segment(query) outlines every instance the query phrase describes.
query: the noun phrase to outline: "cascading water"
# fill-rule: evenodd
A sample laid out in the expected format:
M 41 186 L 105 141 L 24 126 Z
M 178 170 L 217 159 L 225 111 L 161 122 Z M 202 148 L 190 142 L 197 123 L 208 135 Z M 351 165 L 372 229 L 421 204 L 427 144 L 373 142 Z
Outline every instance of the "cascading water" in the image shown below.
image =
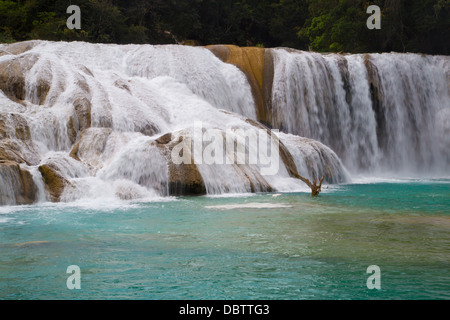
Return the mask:
M 24 164 L 31 175 L 38 193 L 27 199 L 27 203 L 41 200 L 72 201 L 89 198 L 111 198 L 132 199 L 169 195 L 174 174 L 170 158 L 158 139 L 170 132 L 174 138 L 187 139 L 196 121 L 200 121 L 204 129 L 219 129 L 223 133 L 230 128 L 246 131 L 260 129 L 249 121 L 256 123 L 256 110 L 250 86 L 244 74 L 237 67 L 222 62 L 207 49 L 182 46 L 99 45 L 95 44 L 36 41 L 22 44 L 27 48 L 18 54 L 8 54 L 10 47 L 2 45 L 3 54 L 0 58 L 0 70 L 8 80 L 4 83 L 0 95 L 0 112 L 6 124 L 0 147 L 4 146 L 7 153 L 6 160 Z M 290 177 L 281 160 L 278 173 L 266 179 L 260 175 L 262 165 L 240 165 L 198 164 L 197 169 L 208 194 L 236 193 L 275 190 L 289 191 L 307 189 L 302 182 Z M 22 190 L 19 179 L 20 171 L 12 165 L 2 168 L 2 204 L 20 203 L 12 190 Z M 317 162 L 317 170 L 305 172 L 304 176 L 319 175 L 322 164 Z M 242 146 L 248 152 L 256 152 L 263 161 L 265 156 L 252 146 Z M 42 191 L 43 181 L 55 190 L 47 190 L 47 195 Z M 22 128 L 30 134 L 18 137 L 16 130 Z M 17 152 L 10 150 L 11 143 L 16 145 Z M 11 157 L 12 151 L 22 157 Z M 191 172 L 183 172 L 187 175 L 196 174 Z
M 34 41 L 0 46 L 0 299 L 9 299 L 162 299 L 197 298 L 304 299 L 449 299 L 450 179 L 381 179 L 377 170 L 395 170 L 404 177 L 417 168 L 449 175 L 450 158 L 449 58 L 398 54 L 346 55 L 324 55 L 284 49 L 236 48 L 215 50 L 177 46 L 114 45 Z M 366 290 L 364 275 L 368 266 L 376 263 L 392 275 L 383 279 L 383 290 Z M 82 290 L 69 290 L 68 265 L 81 267 Z M 299 175 L 312 180 L 325 176 L 322 197 L 310 198 L 311 191 L 318 190 Z M 174 198 L 170 196 L 212 195 L 198 198 Z
M 170 158 L 170 152 L 176 143 L 190 138 L 196 123 L 200 121 L 204 130 L 217 130 L 222 136 L 229 128 L 240 142 L 236 146 L 257 155 L 266 165 L 270 158 L 253 145 L 246 145 L 246 137 L 242 132 L 267 129 L 259 125 L 251 87 L 245 75 L 235 66 L 222 62 L 207 48 L 179 46 L 102 45 L 98 44 L 35 41 L 10 45 L 0 45 L 0 150 L 1 204 L 28 203 L 48 200 L 71 201 L 87 198 L 110 198 L 133 199 L 168 195 L 187 177 L 192 179 L 194 188 L 202 184 L 207 194 L 308 190 L 302 182 L 289 176 L 293 168 L 309 179 L 323 175 L 329 183 L 347 182 L 349 176 L 340 159 L 353 172 L 384 170 L 446 170 L 449 166 L 449 58 L 403 54 L 341 55 L 325 55 L 281 49 L 268 49 L 274 59 L 271 112 L 272 126 L 282 130 L 276 137 L 284 146 L 276 175 L 262 176 L 263 164 L 231 165 L 196 163 L 194 169 L 174 167 Z M 236 150 L 226 156 L 234 157 Z M 48 190 L 50 186 L 59 190 Z
M 449 58 L 444 56 L 424 56 L 413 54 L 328 55 L 280 49 L 270 49 L 274 59 L 274 78 L 272 92 L 272 123 L 274 127 L 293 134 L 316 139 L 329 146 L 340 156 L 348 169 L 355 173 L 360 172 L 394 171 L 398 174 L 445 173 L 450 169 L 449 152 L 450 148 L 449 139 L 450 104 L 449 81 Z

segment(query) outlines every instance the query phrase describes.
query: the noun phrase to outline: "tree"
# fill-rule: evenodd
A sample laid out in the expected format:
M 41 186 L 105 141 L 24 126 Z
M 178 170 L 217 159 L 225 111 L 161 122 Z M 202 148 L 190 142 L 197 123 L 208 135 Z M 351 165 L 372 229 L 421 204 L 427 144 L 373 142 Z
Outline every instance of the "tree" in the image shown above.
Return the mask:
M 121 12 L 117 6 L 115 6 L 111 0 L 89 0 L 87 6 L 87 10 L 82 10 L 84 28 L 89 30 L 90 39 L 94 42 L 109 43 L 125 43 L 124 35 L 127 33 L 127 27 L 125 23 L 126 17 Z
M 303 49 L 308 49 L 308 41 L 306 41 L 297 35 L 300 31 L 305 23 L 308 15 L 308 2 L 305 0 L 280 0 L 271 5 L 270 9 L 273 9 L 273 14 L 270 20 L 269 26 L 269 30 L 272 42 L 268 44 L 271 46 L 279 46 Z
M 337 52 L 341 51 L 350 52 L 366 52 L 371 42 L 366 41 L 368 30 L 366 26 L 366 21 L 368 17 L 366 13 L 366 3 L 361 0 L 320 0 L 310 2 L 309 9 L 310 18 L 305 25 L 305 28 L 301 30 L 298 34 L 300 38 L 309 40 L 311 49 L 317 51 L 326 51 Z
M 262 0 L 79 0 L 75 2 L 82 10 L 82 30 L 68 30 L 64 25 L 68 17 L 66 10 L 73 1 L 67 0 L 0 0 L 0 42 L 11 42 L 31 39 L 102 42 L 107 43 L 144 43 L 159 44 L 181 42 L 185 40 L 193 40 L 204 45 L 217 44 L 256 45 L 266 47 L 286 46 L 298 49 L 310 49 L 323 52 L 343 52 L 356 53 L 392 51 L 418 52 L 432 54 L 450 54 L 448 36 L 450 32 L 450 0 Z M 369 5 L 378 5 L 382 11 L 382 30 L 370 30 L 365 26 L 368 16 L 366 10 Z
M 64 34 L 64 30 L 66 26 L 66 20 L 62 18 L 57 18 L 55 12 L 39 12 L 33 22 L 33 28 L 30 34 L 30 38 L 35 39 L 43 39 L 55 41 L 61 40 L 65 38 Z
M 26 10 L 25 6 L 19 4 L 18 2 L 9 0 L 0 0 L 0 42 L 13 42 L 17 40 L 22 40 L 26 38 L 24 26 L 26 21 Z
M 317 177 L 314 177 L 313 183 L 308 179 L 299 175 L 296 175 L 296 179 L 297 178 L 301 180 L 308 185 L 311 189 L 311 193 L 312 197 L 315 197 L 319 195 L 321 191 L 322 184 L 324 180 L 325 177 L 323 175 L 319 181 L 319 183 L 317 183 Z

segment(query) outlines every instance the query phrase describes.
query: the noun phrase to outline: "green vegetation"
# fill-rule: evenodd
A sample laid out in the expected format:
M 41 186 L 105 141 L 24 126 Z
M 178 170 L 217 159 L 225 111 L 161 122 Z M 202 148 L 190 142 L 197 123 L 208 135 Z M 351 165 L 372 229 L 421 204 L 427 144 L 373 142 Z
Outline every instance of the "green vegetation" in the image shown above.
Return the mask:
M 105 43 L 140 43 L 163 44 L 167 43 L 224 44 L 267 47 L 285 46 L 299 49 L 326 52 L 379 52 L 383 51 L 416 52 L 435 54 L 449 54 L 450 16 L 450 0 L 131 0 L 127 1 L 111 0 L 0 0 L 0 42 L 11 42 L 33 39 L 100 42 Z M 79 5 L 82 13 L 82 30 L 69 30 L 66 26 L 67 15 L 66 10 L 70 4 Z M 366 12 L 368 5 L 378 5 L 382 11 L 382 30 L 368 30 L 365 23 L 369 16 Z

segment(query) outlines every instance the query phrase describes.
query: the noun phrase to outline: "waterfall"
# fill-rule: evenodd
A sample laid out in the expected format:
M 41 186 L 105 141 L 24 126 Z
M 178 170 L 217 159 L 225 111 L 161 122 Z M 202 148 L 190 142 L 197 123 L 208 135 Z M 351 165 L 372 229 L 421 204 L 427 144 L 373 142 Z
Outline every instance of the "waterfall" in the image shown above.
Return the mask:
M 0 193 L 1 199 L 0 197 L 1 204 L 6 205 L 11 205 L 16 204 L 16 195 L 14 191 L 19 183 L 17 177 L 11 169 L 12 168 L 2 166 L 0 169 L 0 181 L 2 182 L 0 185 Z
M 274 59 L 274 77 L 272 91 L 272 126 L 288 133 L 318 140 L 333 149 L 340 157 L 351 172 L 394 172 L 398 174 L 429 173 L 446 173 L 450 168 L 449 154 L 450 126 L 449 57 L 391 53 L 379 54 L 353 55 L 321 54 L 281 49 L 270 49 Z
M 34 41 L 10 45 L 0 44 L 0 204 L 27 204 L 42 201 L 76 201 L 82 199 L 142 199 L 182 194 L 212 194 L 282 191 L 304 191 L 308 188 L 291 174 L 296 171 L 310 180 L 323 175 L 327 183 L 342 183 L 350 180 L 352 174 L 361 172 L 394 171 L 448 172 L 450 160 L 449 57 L 406 54 L 327 55 L 282 49 L 267 49 L 259 57 L 270 54 L 273 58 L 273 79 L 270 87 L 266 82 L 267 70 L 254 70 L 261 81 L 249 81 L 249 75 L 234 65 L 222 61 L 208 48 L 183 46 L 119 45 Z M 235 148 L 224 150 L 224 158 L 231 159 L 256 155 L 257 163 L 204 163 L 195 152 L 187 158 L 195 163 L 174 164 L 174 152 L 180 145 L 189 146 L 194 139 L 197 122 L 201 122 L 203 132 L 210 134 L 201 144 L 203 149 L 221 155 L 221 148 L 231 143 Z M 267 88 L 271 88 L 270 125 L 281 132 L 271 131 L 257 121 L 263 97 L 267 97 Z M 272 151 L 279 148 L 281 152 L 271 153 L 255 142 L 263 139 Z M 277 170 L 268 175 L 264 174 L 275 162 Z M 254 68 L 266 68 L 261 60 Z M 259 140 L 252 140 L 252 132 L 257 132 Z M 254 92 L 259 93 L 259 102 L 255 103 Z
M 282 161 L 277 158 L 278 171 L 267 177 L 262 175 L 264 168 L 272 159 L 253 145 L 246 142 L 245 132 L 258 131 L 265 137 L 269 137 L 267 130 L 256 121 L 256 108 L 250 85 L 244 73 L 233 65 L 224 63 L 206 48 L 181 46 L 115 45 L 35 41 L 27 43 L 22 51 L 16 50 L 16 54 L 9 54 L 8 45 L 0 45 L 4 53 L 0 58 L 0 72 L 4 80 L 0 81 L 0 152 L 1 204 L 25 204 L 42 201 L 76 201 L 82 199 L 142 199 L 166 196 L 177 190 L 211 194 L 305 190 L 305 184 L 291 177 Z M 248 154 L 254 152 L 264 163 L 246 164 L 196 163 L 192 165 L 174 166 L 171 151 L 180 141 L 191 139 L 194 122 L 202 122 L 203 130 L 218 130 L 222 136 L 228 130 L 233 131 L 236 146 Z M 309 178 L 326 170 L 318 158 L 315 170 L 303 173 Z M 311 156 L 294 152 L 303 142 L 297 141 L 289 146 L 294 155 L 306 158 Z M 237 151 L 233 149 L 225 156 L 233 159 Z M 29 184 L 28 197 L 20 196 Z M 218 141 L 212 140 L 212 147 L 217 146 Z M 279 147 L 272 142 L 271 148 Z

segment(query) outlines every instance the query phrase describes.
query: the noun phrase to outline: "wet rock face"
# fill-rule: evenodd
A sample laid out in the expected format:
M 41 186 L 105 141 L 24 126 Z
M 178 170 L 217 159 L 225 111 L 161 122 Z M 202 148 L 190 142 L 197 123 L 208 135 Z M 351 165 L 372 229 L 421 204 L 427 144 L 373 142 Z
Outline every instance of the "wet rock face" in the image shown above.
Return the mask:
M 232 45 L 213 45 L 206 47 L 224 62 L 232 64 L 239 68 L 246 76 L 251 87 L 256 106 L 258 120 L 262 120 L 266 119 L 266 109 L 264 105 L 264 81 L 265 59 L 265 48 L 249 47 L 243 48 Z
M 93 170 L 98 171 L 103 165 L 102 159 L 108 140 L 113 132 L 112 128 L 90 128 L 83 131 L 79 139 L 70 152 L 70 157 L 78 161 L 82 161 L 88 164 Z
M 70 140 L 72 144 L 76 142 L 79 134 L 86 129 L 91 127 L 91 102 L 85 97 L 75 99 L 74 104 L 75 116 L 70 116 L 67 125 L 67 133 Z
M 39 157 L 35 147 L 31 138 L 30 128 L 26 119 L 21 115 L 14 113 L 2 113 L 0 116 L 0 161 L 12 161 L 18 163 L 25 163 L 29 165 L 33 165 L 39 162 Z
M 91 126 L 91 102 L 86 98 L 82 98 L 80 99 L 76 99 L 74 103 L 74 107 L 78 118 L 79 128 L 80 132 L 81 131 L 88 128 Z
M 26 95 L 25 86 L 25 73 L 26 67 L 30 68 L 35 63 L 36 59 L 35 57 L 28 57 L 23 59 L 17 59 L 12 62 L 8 61 L 0 63 L 0 90 L 8 97 L 12 100 L 18 102 L 25 100 L 25 93 Z M 19 60 L 23 60 L 26 62 L 23 63 Z
M 206 188 L 202 177 L 196 165 L 192 164 L 171 165 L 169 171 L 169 193 L 171 196 L 196 195 L 206 195 Z
M 24 103 L 25 100 L 29 99 L 31 103 L 42 105 L 45 103 L 48 94 L 50 90 L 52 77 L 48 70 L 43 70 L 42 72 L 32 85 L 27 89 L 26 75 L 39 60 L 39 55 L 29 53 L 15 58 L 11 60 L 5 61 L 0 63 L 0 90 L 8 97 L 15 102 Z
M 0 50 L 0 56 L 8 54 L 18 55 L 26 52 L 32 49 L 37 45 L 39 44 L 39 41 L 35 41 L 31 40 L 33 41 L 28 41 L 15 43 L 9 44 L 6 50 Z
M 22 154 L 22 146 L 16 141 L 9 139 L 1 139 L 0 142 L 0 161 L 12 161 L 18 163 L 28 163 L 28 162 Z
M 18 139 L 22 141 L 27 141 L 31 140 L 31 135 L 29 126 L 26 119 L 22 115 L 12 113 L 8 114 L 4 113 L 0 115 L 0 138 L 5 138 Z
M 86 77 L 81 74 L 77 74 L 76 87 L 76 93 L 72 96 L 73 102 L 73 111 L 67 122 L 67 134 L 71 143 L 74 144 L 77 140 L 80 134 L 85 130 L 91 127 L 92 123 L 92 102 L 91 104 L 92 96 L 91 91 L 87 82 Z
M 212 45 L 205 47 L 208 49 L 224 62 L 232 64 L 239 68 L 246 76 L 251 87 L 256 109 L 257 120 L 267 126 L 271 127 L 273 122 L 272 97 L 272 89 L 274 74 L 274 61 L 271 49 L 267 49 L 256 47 L 239 47 L 232 45 Z
M 166 134 L 160 137 L 155 141 L 158 147 L 167 160 L 169 168 L 169 191 L 170 195 L 194 195 L 215 194 L 223 192 L 235 192 L 240 189 L 243 192 L 272 192 L 274 189 L 264 175 L 262 175 L 259 167 L 255 164 L 234 162 L 230 164 L 212 162 L 214 163 L 205 164 L 209 161 L 204 158 L 198 162 L 191 151 L 198 142 L 193 142 L 192 132 L 188 130 L 182 130 L 180 131 Z M 237 150 L 249 150 L 250 146 L 246 144 L 245 139 L 235 140 L 236 136 L 231 135 L 229 137 L 225 131 L 217 130 L 215 134 L 217 134 L 216 139 L 223 138 L 223 146 L 233 143 L 236 148 L 224 150 L 227 159 L 235 159 L 235 162 L 240 156 Z M 247 123 L 254 127 L 245 126 L 236 131 L 247 129 L 260 130 L 266 133 L 268 129 L 254 120 L 248 119 Z M 203 153 L 212 146 L 203 141 Z M 241 119 L 238 115 L 233 115 L 238 119 Z M 184 163 L 178 164 L 182 158 Z M 178 157 L 175 161 L 173 157 Z M 227 140 L 232 138 L 234 141 Z M 237 175 L 240 179 L 236 180 Z M 229 112 L 221 111 L 227 114 Z
M 192 195 L 206 195 L 206 187 L 204 181 L 196 164 L 193 164 L 192 155 L 188 155 L 191 157 L 191 164 L 175 164 L 171 158 L 173 148 L 181 143 L 185 145 L 186 149 L 190 149 L 190 140 L 186 139 L 182 136 L 177 137 L 170 133 L 169 133 L 162 136 L 156 140 L 156 143 L 161 152 L 168 161 L 169 167 L 169 193 L 171 196 Z
M 17 163 L 10 161 L 0 161 L 0 178 L 1 182 L 0 189 L 0 205 L 13 205 L 11 204 L 24 205 L 35 203 L 37 196 L 37 187 L 30 172 L 26 169 L 22 169 Z
M 386 138 L 386 122 L 384 116 L 386 112 L 383 103 L 383 95 L 384 95 L 378 70 L 376 66 L 371 59 L 370 55 L 366 54 L 364 57 L 364 64 L 367 70 L 370 93 L 371 99 L 373 103 L 373 109 L 376 117 L 377 127 L 377 137 L 381 148 L 385 148 L 387 143 Z
M 325 181 L 332 184 L 337 183 L 343 183 L 349 181 L 349 176 L 340 159 L 331 149 L 319 142 L 314 140 L 287 134 L 280 134 L 281 150 L 280 154 L 287 168 L 292 176 L 300 175 L 312 180 L 319 179 L 323 176 Z
M 41 174 L 47 191 L 50 196 L 50 200 L 53 202 L 59 202 L 65 187 L 68 182 L 59 174 L 55 168 L 50 165 L 42 165 L 38 167 Z

